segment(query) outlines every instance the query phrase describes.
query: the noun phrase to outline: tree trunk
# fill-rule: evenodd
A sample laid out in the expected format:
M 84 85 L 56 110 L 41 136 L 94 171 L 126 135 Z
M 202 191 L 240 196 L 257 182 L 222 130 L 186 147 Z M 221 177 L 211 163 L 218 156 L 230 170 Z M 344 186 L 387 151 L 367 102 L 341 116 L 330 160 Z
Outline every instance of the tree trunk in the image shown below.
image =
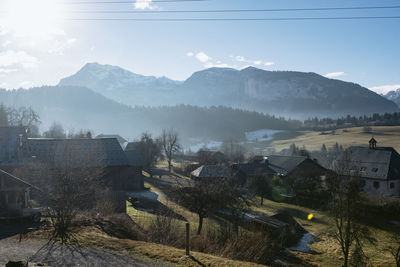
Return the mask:
M 262 207 L 263 204 L 263 197 L 261 195 L 261 202 L 260 203 Z
M 203 217 L 201 216 L 199 216 L 199 225 L 198 226 L 197 235 L 200 235 L 201 233 L 203 222 Z
M 348 254 L 345 254 L 344 257 L 344 262 L 343 267 L 347 267 L 348 265 Z
M 171 172 L 171 159 L 168 159 L 168 168 L 170 174 Z

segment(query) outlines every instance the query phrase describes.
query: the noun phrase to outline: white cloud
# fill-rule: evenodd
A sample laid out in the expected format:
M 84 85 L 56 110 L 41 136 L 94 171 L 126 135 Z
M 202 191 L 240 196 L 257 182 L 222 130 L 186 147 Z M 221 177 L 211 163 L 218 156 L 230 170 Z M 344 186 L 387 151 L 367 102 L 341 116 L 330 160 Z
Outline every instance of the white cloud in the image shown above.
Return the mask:
M 8 50 L 0 53 L 0 67 L 23 66 L 21 67 L 27 68 L 31 68 L 36 67 L 38 63 L 38 59 L 37 58 L 27 54 L 25 51 L 19 51 L 17 52 L 12 50 Z
M 3 42 L 2 47 L 6 48 L 6 47 L 10 46 L 11 43 L 12 45 L 12 41 L 11 40 L 7 40 Z
M 53 45 L 52 46 L 48 51 L 50 54 L 63 55 L 65 50 L 71 48 L 77 41 L 78 40 L 74 38 L 66 39 L 61 39 L 61 38 L 53 41 Z
M 229 56 L 236 61 L 243 63 L 247 63 L 247 66 L 254 65 L 258 66 L 262 65 L 267 66 L 271 66 L 275 64 L 275 63 L 271 61 L 255 60 L 246 59 L 244 56 Z
M 0 68 L 0 74 L 6 74 L 18 71 L 18 69 L 12 68 Z
M 211 60 L 212 58 L 208 56 L 208 55 L 203 52 L 200 52 L 196 54 L 196 57 L 200 62 L 205 63 Z
M 193 52 L 189 52 L 186 54 L 189 58 L 190 57 L 194 56 L 194 53 Z
M 152 4 L 151 6 L 152 0 L 136 0 L 136 2 L 134 4 L 135 8 L 138 9 L 143 9 L 141 10 L 148 9 L 153 9 L 153 8 Z
M 370 87 L 369 89 L 379 94 L 385 94 L 391 91 L 395 90 L 400 89 L 400 84 L 396 84 L 392 85 L 386 85 Z
M 237 56 L 235 57 L 236 61 L 243 62 L 247 61 L 246 60 L 243 56 Z
M 339 77 L 345 75 L 345 73 L 343 72 L 331 72 L 333 73 L 328 73 L 324 75 L 325 77 L 330 78 L 334 78 Z

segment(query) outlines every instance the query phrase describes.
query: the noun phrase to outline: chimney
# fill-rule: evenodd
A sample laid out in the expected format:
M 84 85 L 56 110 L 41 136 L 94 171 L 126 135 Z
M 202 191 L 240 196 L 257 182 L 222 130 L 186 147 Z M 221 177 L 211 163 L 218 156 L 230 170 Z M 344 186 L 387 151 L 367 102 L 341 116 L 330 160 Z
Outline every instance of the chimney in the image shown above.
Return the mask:
M 376 149 L 377 143 L 377 141 L 372 137 L 369 142 L 369 148 L 372 149 Z

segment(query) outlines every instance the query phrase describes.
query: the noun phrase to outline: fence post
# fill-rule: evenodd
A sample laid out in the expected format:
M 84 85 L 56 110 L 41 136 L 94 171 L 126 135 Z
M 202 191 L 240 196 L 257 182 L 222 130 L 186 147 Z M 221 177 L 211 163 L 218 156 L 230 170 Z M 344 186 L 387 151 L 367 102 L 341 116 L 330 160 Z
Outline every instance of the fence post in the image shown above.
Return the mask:
M 190 225 L 187 221 L 186 226 L 186 237 L 185 244 L 186 252 L 186 256 L 189 256 L 190 254 Z

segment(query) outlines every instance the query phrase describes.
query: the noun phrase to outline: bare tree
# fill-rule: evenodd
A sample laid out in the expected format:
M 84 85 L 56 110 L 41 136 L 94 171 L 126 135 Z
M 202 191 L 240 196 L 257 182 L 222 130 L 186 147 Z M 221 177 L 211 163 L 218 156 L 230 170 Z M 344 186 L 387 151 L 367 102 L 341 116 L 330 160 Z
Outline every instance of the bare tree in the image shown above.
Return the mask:
M 152 177 L 152 173 L 151 169 L 162 155 L 161 153 L 162 145 L 160 140 L 158 139 L 154 140 L 151 135 L 152 134 L 147 133 L 143 133 L 139 142 L 136 148 L 137 151 L 140 155 L 143 161 L 145 170 L 148 171 Z
M 96 151 L 89 151 L 84 155 L 79 155 L 70 148 L 71 146 L 68 140 L 60 151 L 62 156 L 54 155 L 50 162 L 44 161 L 40 161 L 34 158 L 18 171 L 26 174 L 22 177 L 28 177 L 28 181 L 33 182 L 39 186 L 43 191 L 37 198 L 40 204 L 48 207 L 48 215 L 52 229 L 50 241 L 58 241 L 63 244 L 76 241 L 73 229 L 79 214 L 97 208 L 97 198 L 106 196 L 106 185 L 102 178 L 105 173 L 104 169 L 98 164 L 96 164 Z
M 257 175 L 251 179 L 249 188 L 252 193 L 256 195 L 260 196 L 261 200 L 260 201 L 260 205 L 264 205 L 263 204 L 264 197 L 265 197 L 270 194 L 271 194 L 272 190 L 272 185 L 269 179 L 268 178 L 262 175 Z
M 44 137 L 49 138 L 55 138 L 62 139 L 66 138 L 66 134 L 64 129 L 60 123 L 54 122 L 53 122 L 49 129 L 45 132 L 43 134 Z
M 40 118 L 38 114 L 30 107 L 29 108 L 23 107 L 18 108 L 20 109 L 13 108 L 9 108 L 8 111 L 9 123 L 14 126 L 25 126 L 30 127 L 34 125 L 36 125 L 40 123 Z
M 177 202 L 191 211 L 198 215 L 198 225 L 197 234 L 200 235 L 202 230 L 204 217 L 205 219 L 213 212 L 219 209 L 224 207 L 225 203 L 221 200 L 225 200 L 223 196 L 223 192 L 225 191 L 225 181 L 217 179 L 218 180 L 197 181 L 193 187 L 177 187 L 172 189 L 168 192 L 170 197 Z
M 331 192 L 331 213 L 334 219 L 335 225 L 334 232 L 333 234 L 339 245 L 343 254 L 343 266 L 348 267 L 351 259 L 351 264 L 357 264 L 357 266 L 362 266 L 366 260 L 366 256 L 363 250 L 363 243 L 366 241 L 373 243 L 375 241 L 371 236 L 369 229 L 365 226 L 359 223 L 359 208 L 362 201 L 362 197 L 360 193 L 361 182 L 358 172 L 354 167 L 349 168 L 350 159 L 350 155 L 344 155 L 339 162 L 338 160 L 334 167 L 337 174 L 331 174 L 328 178 L 329 191 Z M 349 258 L 352 250 L 353 258 Z
M 161 143 L 166 157 L 168 162 L 168 168 L 169 172 L 171 172 L 172 164 L 172 160 L 174 153 L 178 152 L 180 148 L 179 139 L 178 133 L 175 130 L 171 129 L 169 130 L 163 129 L 161 137 Z

